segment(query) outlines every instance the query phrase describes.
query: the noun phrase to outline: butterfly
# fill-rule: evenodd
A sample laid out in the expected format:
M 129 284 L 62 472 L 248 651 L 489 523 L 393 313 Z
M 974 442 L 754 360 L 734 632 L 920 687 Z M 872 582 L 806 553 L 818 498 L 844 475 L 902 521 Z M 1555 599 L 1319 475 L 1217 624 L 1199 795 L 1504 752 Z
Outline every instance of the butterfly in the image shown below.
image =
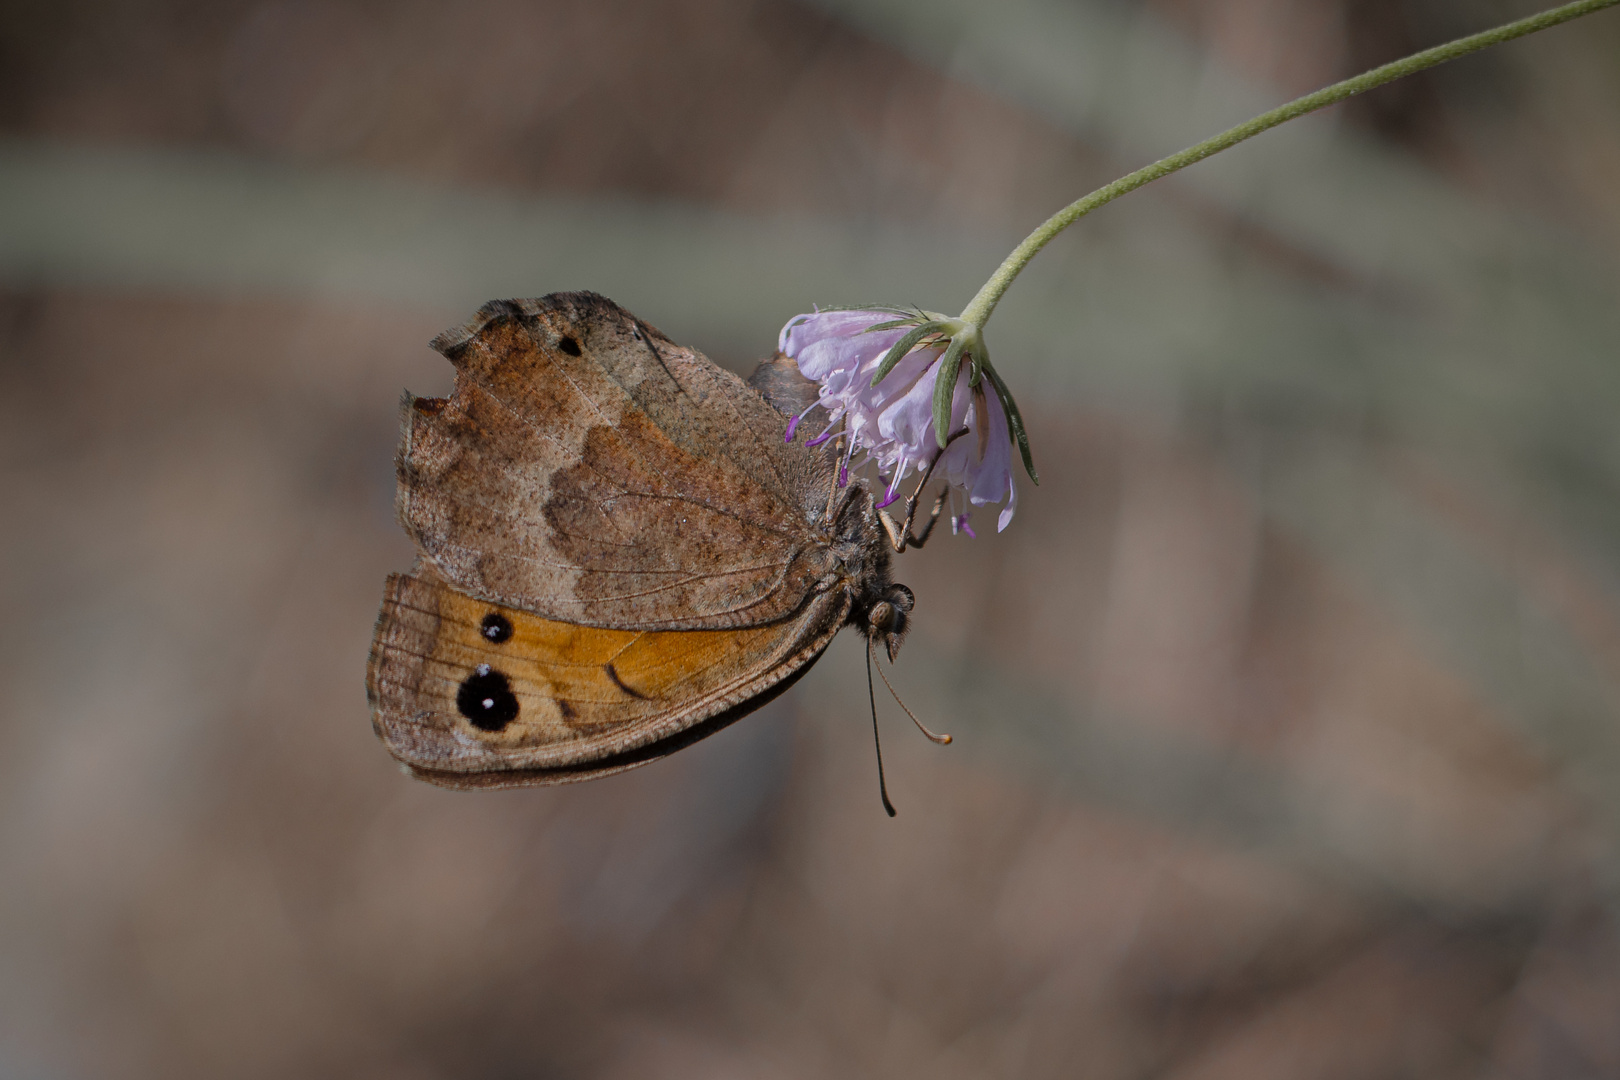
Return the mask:
M 838 483 L 837 442 L 814 448 L 785 440 L 786 422 L 816 401 L 816 387 L 779 353 L 745 381 L 594 293 L 561 293 L 537 299 L 493 301 L 431 343 L 456 368 L 453 392 L 446 398 L 403 397 L 397 468 L 397 514 L 419 553 L 412 571 L 389 575 L 369 657 L 367 687 L 375 731 L 391 754 L 418 778 L 450 788 L 497 788 L 587 780 L 642 766 L 718 731 L 782 693 L 819 658 L 842 626 L 853 626 L 893 661 L 908 630 L 914 595 L 892 579 L 891 553 L 925 541 L 941 504 L 920 535 L 911 534 L 915 497 L 902 525 L 878 508 L 863 478 Z

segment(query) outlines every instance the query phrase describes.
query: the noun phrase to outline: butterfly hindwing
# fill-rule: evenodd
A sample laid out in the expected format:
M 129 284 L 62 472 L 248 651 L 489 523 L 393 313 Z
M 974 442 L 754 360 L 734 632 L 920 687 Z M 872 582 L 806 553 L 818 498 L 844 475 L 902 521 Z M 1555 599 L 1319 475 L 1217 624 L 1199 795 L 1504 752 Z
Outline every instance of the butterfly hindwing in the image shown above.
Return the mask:
M 816 596 L 794 617 L 763 626 L 709 631 L 638 631 L 586 627 L 475 599 L 419 567 L 417 574 L 390 575 L 368 665 L 368 693 L 378 734 L 394 755 L 421 778 L 456 788 L 568 782 L 621 771 L 665 755 L 728 724 L 790 684 L 819 656 L 848 615 L 849 598 L 835 593 Z

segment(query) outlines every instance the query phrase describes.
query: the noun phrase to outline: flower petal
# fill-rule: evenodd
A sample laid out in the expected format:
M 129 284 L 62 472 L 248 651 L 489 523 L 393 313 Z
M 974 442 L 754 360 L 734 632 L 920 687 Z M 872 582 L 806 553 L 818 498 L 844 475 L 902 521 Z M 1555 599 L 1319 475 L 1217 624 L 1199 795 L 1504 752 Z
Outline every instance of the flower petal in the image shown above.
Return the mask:
M 998 520 L 998 532 L 1010 522 L 1017 502 L 1006 412 L 993 394 L 974 394 L 968 385 L 971 365 L 960 365 L 948 394 L 941 385 L 943 342 L 915 348 L 898 357 L 887 373 L 873 383 L 887 353 L 906 337 L 917 338 L 917 328 L 933 316 L 921 312 L 898 326 L 895 310 L 818 311 L 791 319 L 778 337 L 782 351 L 796 360 L 801 373 L 818 383 L 818 403 L 827 410 L 830 425 L 806 445 L 819 445 L 839 434 L 848 440 L 839 475 L 858 451 L 888 479 L 879 505 L 894 502 L 907 475 L 934 466 L 934 475 L 963 491 L 970 506 L 1006 502 Z M 946 438 L 965 427 L 969 431 L 941 451 L 936 422 L 948 417 Z M 965 513 L 952 523 L 972 535 Z M 958 357 L 962 352 L 959 338 L 951 339 Z M 878 324 L 890 324 L 888 329 L 871 331 Z

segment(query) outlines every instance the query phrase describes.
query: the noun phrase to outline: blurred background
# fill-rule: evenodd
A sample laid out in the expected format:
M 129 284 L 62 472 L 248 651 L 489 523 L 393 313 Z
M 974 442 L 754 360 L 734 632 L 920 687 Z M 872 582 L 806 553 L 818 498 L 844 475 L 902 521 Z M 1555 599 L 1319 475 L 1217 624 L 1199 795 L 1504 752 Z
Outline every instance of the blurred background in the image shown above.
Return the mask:
M 1616 1077 L 1620 1065 L 1620 12 L 1609 12 L 1406 81 L 1275 132 L 1106 208 L 1051 245 L 1012 291 L 990 327 L 998 362 L 1027 412 L 1040 475 L 1006 533 L 942 539 L 897 561 L 918 609 L 895 679 L 913 708 L 957 743 L 932 747 L 881 700 L 894 821 L 879 806 L 859 641 L 845 635 L 793 693 L 717 737 L 636 773 L 571 788 L 453 794 L 405 779 L 370 733 L 363 666 L 384 576 L 413 557 L 391 514 L 397 398 L 447 391 L 451 369 L 425 343 L 488 299 L 592 288 L 739 372 L 773 349 L 777 327 L 812 304 L 880 300 L 957 311 L 1012 244 L 1056 207 L 1138 165 L 1328 80 L 1532 10 L 1520 0 L 471 0 L 467 1 L 5 0 L 0 33 L 0 1078 L 159 1077 Z

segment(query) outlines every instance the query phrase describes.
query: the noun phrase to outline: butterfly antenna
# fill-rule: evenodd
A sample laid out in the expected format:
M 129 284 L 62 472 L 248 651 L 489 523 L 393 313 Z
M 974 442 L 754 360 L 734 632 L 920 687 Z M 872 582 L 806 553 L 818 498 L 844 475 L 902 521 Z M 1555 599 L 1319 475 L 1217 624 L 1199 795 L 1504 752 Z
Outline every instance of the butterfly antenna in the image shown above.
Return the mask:
M 881 753 L 881 742 L 879 737 L 875 706 L 875 690 L 871 675 L 873 664 L 870 638 L 867 654 L 867 668 L 870 702 L 880 786 L 880 796 L 885 810 L 891 818 L 896 817 L 896 811 L 888 797 Z
M 926 727 L 901 699 L 888 679 L 879 662 L 878 671 L 894 699 L 912 720 L 919 730 L 929 739 L 938 745 L 947 745 L 953 742 L 953 737 L 948 734 L 938 734 Z M 869 648 L 868 662 L 871 667 L 871 649 Z

